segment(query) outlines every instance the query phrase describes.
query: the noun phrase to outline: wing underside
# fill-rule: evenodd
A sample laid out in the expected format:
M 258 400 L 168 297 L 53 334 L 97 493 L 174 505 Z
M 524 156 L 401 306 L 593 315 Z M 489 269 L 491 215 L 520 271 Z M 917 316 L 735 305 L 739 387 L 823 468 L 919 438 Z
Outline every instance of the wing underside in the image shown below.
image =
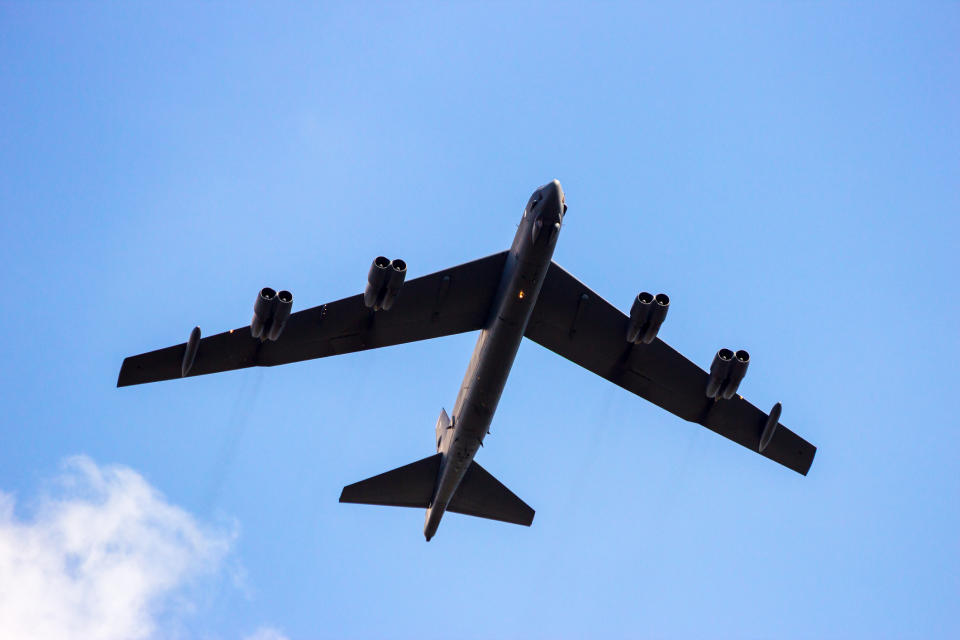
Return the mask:
M 761 435 L 768 415 L 738 395 L 726 400 L 708 398 L 705 393 L 708 377 L 706 372 L 658 338 L 649 344 L 631 344 L 625 340 L 628 317 L 556 264 L 552 262 L 525 335 L 537 343 L 686 420 L 700 424 L 750 449 L 759 452 Z M 773 437 L 761 454 L 801 474 L 807 474 L 816 451 L 815 447 L 779 423 Z
M 364 306 L 361 294 L 294 313 L 289 318 L 282 334 L 277 341 L 261 341 L 252 337 L 250 327 L 246 326 L 202 339 L 188 377 L 255 366 L 270 366 L 428 339 L 481 329 L 486 322 L 505 262 L 506 251 L 412 280 L 404 284 L 399 297 L 391 309 L 374 312 Z M 183 377 L 181 368 L 188 343 L 181 344 L 126 358 L 119 374 L 118 387 Z
M 270 366 L 451 335 L 481 329 L 486 322 L 507 255 L 503 252 L 409 281 L 391 310 L 374 312 L 366 308 L 360 294 L 291 314 L 282 336 L 276 342 L 255 340 L 247 326 L 201 339 L 188 377 L 255 366 Z M 556 264 L 551 264 L 525 335 L 537 343 L 686 420 L 696 422 L 756 452 L 768 415 L 738 395 L 729 400 L 714 400 L 705 396 L 708 374 L 657 337 L 648 345 L 625 342 L 627 316 Z M 183 377 L 181 369 L 187 344 L 181 344 L 126 358 L 119 373 L 118 387 Z M 804 475 L 808 471 L 817 448 L 779 423 L 773 437 L 761 454 Z

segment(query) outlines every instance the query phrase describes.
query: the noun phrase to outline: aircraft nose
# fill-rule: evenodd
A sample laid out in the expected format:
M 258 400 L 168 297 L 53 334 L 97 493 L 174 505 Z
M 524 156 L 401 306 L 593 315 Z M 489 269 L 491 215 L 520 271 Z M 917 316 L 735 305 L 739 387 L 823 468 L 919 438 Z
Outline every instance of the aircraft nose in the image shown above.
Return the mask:
M 556 201 L 561 202 L 564 198 L 564 193 L 561 185 L 558 180 L 554 179 L 542 187 L 543 192 L 545 199 L 556 199 Z
M 556 222 L 559 222 L 566 210 L 565 197 L 562 187 L 559 181 L 555 179 L 546 184 L 540 189 L 543 202 L 543 213 L 555 219 Z

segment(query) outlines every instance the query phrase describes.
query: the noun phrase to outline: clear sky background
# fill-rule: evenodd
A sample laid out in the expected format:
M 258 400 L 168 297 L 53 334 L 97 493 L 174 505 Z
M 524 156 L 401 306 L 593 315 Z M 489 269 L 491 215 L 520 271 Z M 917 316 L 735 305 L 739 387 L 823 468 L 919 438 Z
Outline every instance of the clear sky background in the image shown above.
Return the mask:
M 960 635 L 960 468 L 957 444 L 960 188 L 960 7 L 948 3 L 636 6 L 543 4 L 273 6 L 0 3 L 0 327 L 0 636 L 241 638 L 944 637 Z M 208 334 L 245 325 L 259 287 L 288 288 L 300 309 L 360 292 L 373 256 L 403 257 L 413 277 L 505 249 L 531 190 L 554 177 L 562 181 L 570 206 L 554 259 L 623 310 L 639 290 L 668 292 L 673 304 L 660 336 L 705 368 L 718 347 L 747 348 L 753 361 L 740 392 L 764 409 L 782 400 L 784 423 L 820 448 L 806 478 L 644 402 L 530 342 L 522 346 L 479 462 L 538 511 L 531 529 L 449 514 L 431 543 L 423 542 L 423 511 L 337 504 L 340 487 L 433 453 L 433 426 L 441 407 L 451 408 L 476 337 L 472 334 L 313 362 L 121 389 L 114 388 L 122 357 L 184 341 L 196 323 Z

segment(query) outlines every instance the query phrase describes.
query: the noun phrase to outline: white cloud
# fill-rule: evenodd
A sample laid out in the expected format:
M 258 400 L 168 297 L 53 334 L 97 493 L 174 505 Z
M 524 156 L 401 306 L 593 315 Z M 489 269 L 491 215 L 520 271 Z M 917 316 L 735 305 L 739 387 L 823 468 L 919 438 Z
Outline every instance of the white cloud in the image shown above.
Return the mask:
M 261 627 L 252 634 L 244 638 L 244 640 L 288 640 L 288 638 L 279 631 L 273 628 L 265 627 Z
M 213 530 L 201 526 L 191 514 L 170 503 L 137 473 L 123 466 L 99 466 L 85 456 L 67 459 L 55 492 L 43 495 L 29 519 L 19 518 L 14 512 L 14 497 L 0 491 L 0 638 L 80 638 L 99 640 L 148 638 L 158 633 L 157 617 L 174 604 L 179 591 L 198 576 L 218 571 L 236 536 L 233 531 Z M 283 638 L 278 634 L 262 638 Z

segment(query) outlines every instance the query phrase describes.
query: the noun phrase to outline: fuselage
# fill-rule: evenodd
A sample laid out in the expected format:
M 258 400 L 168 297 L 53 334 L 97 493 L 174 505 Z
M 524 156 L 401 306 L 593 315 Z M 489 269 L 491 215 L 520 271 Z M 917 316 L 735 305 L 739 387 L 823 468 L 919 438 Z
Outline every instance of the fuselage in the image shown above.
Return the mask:
M 562 189 L 558 181 L 554 180 L 536 190 L 529 200 L 505 263 L 497 293 L 485 326 L 481 331 L 463 380 L 452 414 L 452 425 L 442 436 L 438 446 L 442 461 L 432 501 L 426 513 L 424 532 L 427 541 L 433 536 L 447 507 L 489 430 L 490 425 L 553 255 L 566 206 Z

